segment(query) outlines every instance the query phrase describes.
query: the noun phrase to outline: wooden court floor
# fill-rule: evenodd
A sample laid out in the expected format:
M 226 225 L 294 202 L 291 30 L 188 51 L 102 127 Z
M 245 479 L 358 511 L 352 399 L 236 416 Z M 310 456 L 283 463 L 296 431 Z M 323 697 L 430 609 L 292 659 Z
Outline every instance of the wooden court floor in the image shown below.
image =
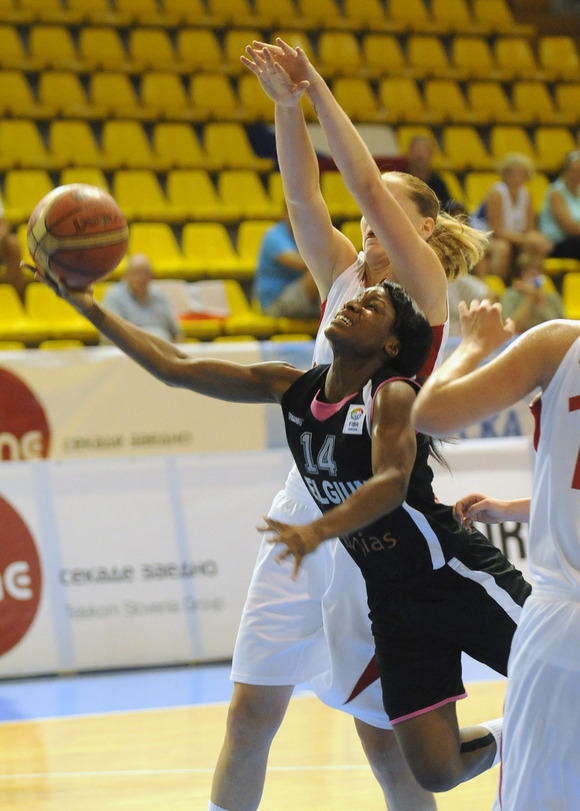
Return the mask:
M 118 809 L 206 811 L 213 769 L 223 736 L 227 704 L 126 712 L 35 721 L 0 723 L 0 809 L 27 811 L 113 811 Z M 294 698 L 272 748 L 261 811 L 362 811 L 385 808 L 382 796 L 364 758 L 351 718 L 343 713 L 328 709 L 312 696 Z M 499 772 L 497 768 L 445 794 L 438 795 L 438 811 L 490 811 Z M 469 697 L 458 704 L 461 723 L 468 724 L 502 715 L 505 681 L 469 684 Z

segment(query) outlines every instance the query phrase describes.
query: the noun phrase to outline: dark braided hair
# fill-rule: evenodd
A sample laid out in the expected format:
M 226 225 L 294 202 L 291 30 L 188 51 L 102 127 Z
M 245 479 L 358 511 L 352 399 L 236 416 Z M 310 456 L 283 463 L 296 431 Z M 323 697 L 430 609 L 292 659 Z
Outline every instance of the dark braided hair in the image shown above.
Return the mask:
M 395 320 L 392 331 L 399 340 L 399 352 L 395 357 L 390 359 L 390 365 L 403 376 L 412 377 L 420 370 L 426 361 L 430 351 L 433 339 L 432 329 L 426 317 L 413 300 L 400 284 L 385 280 L 381 284 L 389 296 L 395 312 Z

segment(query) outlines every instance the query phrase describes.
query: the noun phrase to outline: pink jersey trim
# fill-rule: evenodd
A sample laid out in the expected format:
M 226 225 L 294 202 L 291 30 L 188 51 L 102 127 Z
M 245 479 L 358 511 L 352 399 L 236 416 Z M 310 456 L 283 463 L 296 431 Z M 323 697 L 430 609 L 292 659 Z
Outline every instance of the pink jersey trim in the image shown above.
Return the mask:
M 421 386 L 416 380 L 409 378 L 401 376 L 394 376 L 396 377 L 389 378 L 385 380 L 378 385 L 372 400 L 371 408 L 370 421 L 372 422 L 374 411 L 375 401 L 378 394 L 382 387 L 388 383 L 399 381 L 407 382 L 413 387 L 417 389 L 417 393 L 420 390 Z
M 320 389 L 316 394 L 311 404 L 311 411 L 314 417 L 319 421 L 323 421 L 331 417 L 341 409 L 343 405 L 356 396 L 356 393 L 349 395 L 339 402 L 335 403 L 328 403 L 318 400 Z
M 407 715 L 396 718 L 397 719 L 389 718 L 391 725 L 393 725 L 427 713 L 445 705 L 467 697 L 467 693 L 464 694 L 448 698 L 440 702 Z

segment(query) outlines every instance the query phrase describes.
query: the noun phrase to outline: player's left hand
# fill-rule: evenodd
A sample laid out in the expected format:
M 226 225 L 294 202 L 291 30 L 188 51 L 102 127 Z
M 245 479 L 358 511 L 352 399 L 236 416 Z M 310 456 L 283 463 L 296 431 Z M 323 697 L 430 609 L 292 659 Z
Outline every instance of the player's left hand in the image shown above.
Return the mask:
M 75 307 L 79 312 L 84 313 L 89 309 L 93 302 L 92 286 L 83 289 L 73 290 L 69 288 L 59 279 L 50 274 L 46 273 L 40 268 L 22 261 L 20 267 L 33 273 L 36 281 L 43 283 L 50 287 L 57 295 L 65 300 Z
M 303 94 L 310 84 L 307 80 L 295 82 L 281 64 L 274 60 L 268 46 L 262 49 L 249 46 L 246 49 L 247 56 L 240 57 L 243 64 L 255 74 L 267 95 L 277 104 L 284 106 L 294 106 L 298 105 Z
M 292 578 L 296 579 L 301 564 L 304 557 L 314 551 L 322 541 L 310 525 L 289 525 L 264 516 L 265 525 L 258 527 L 259 531 L 267 534 L 271 532 L 271 536 L 266 539 L 272 544 L 281 543 L 287 547 L 275 559 L 280 562 L 291 556 L 295 557 Z

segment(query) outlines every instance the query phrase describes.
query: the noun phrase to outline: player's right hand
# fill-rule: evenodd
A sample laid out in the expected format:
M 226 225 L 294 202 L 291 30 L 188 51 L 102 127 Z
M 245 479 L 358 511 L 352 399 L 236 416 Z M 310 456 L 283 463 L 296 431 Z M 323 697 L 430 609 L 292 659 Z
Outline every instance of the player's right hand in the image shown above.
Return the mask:
M 55 277 L 46 273 L 36 265 L 32 265 L 22 260 L 19 268 L 31 271 L 34 275 L 34 279 L 49 286 L 57 295 L 67 301 L 73 306 L 83 315 L 93 304 L 92 286 L 81 289 L 70 289 L 61 281 Z

